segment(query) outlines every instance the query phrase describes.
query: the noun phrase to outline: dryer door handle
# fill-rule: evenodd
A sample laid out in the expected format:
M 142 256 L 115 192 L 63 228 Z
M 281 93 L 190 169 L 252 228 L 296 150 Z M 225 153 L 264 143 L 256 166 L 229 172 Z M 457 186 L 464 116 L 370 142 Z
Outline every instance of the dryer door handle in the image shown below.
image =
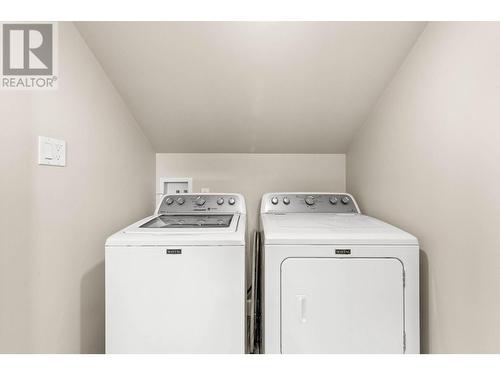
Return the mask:
M 306 306 L 307 308 L 306 300 L 306 296 L 304 295 L 296 295 L 296 296 L 298 303 L 299 316 L 299 320 L 301 323 L 305 323 L 307 322 L 306 315 Z

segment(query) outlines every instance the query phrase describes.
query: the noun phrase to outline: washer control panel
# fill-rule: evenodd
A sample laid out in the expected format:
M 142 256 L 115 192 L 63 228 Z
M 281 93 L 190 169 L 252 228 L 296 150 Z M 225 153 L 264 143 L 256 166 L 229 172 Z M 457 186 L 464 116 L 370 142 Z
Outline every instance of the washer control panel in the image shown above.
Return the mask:
M 235 212 L 244 213 L 245 211 L 245 203 L 243 197 L 237 194 L 171 194 L 163 197 L 157 211 L 158 214 L 171 213 L 185 213 L 194 212 L 217 213 L 224 212 L 237 213 Z
M 358 205 L 351 195 L 344 193 L 269 193 L 264 195 L 262 199 L 261 210 L 262 213 L 305 213 L 309 212 L 314 213 L 360 213 Z

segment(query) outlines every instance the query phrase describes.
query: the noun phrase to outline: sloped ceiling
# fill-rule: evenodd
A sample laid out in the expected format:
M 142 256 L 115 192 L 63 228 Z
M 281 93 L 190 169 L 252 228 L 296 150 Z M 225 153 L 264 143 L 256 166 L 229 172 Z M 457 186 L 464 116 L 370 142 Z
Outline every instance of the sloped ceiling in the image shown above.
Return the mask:
M 344 153 L 357 127 L 362 124 L 381 93 L 388 84 L 425 26 L 417 22 L 233 22 L 80 22 L 77 27 L 158 152 L 243 152 L 266 153 Z

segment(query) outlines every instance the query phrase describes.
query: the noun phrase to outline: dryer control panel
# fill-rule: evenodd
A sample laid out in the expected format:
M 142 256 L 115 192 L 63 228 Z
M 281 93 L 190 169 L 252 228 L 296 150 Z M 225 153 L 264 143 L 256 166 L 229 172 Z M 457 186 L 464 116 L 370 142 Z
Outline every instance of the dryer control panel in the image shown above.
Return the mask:
M 342 193 L 268 193 L 263 196 L 261 206 L 261 213 L 361 213 L 355 200 L 350 194 Z
M 165 195 L 162 199 L 156 213 L 158 214 L 173 213 L 245 213 L 245 202 L 243 197 L 238 194 L 213 194 L 177 194 Z

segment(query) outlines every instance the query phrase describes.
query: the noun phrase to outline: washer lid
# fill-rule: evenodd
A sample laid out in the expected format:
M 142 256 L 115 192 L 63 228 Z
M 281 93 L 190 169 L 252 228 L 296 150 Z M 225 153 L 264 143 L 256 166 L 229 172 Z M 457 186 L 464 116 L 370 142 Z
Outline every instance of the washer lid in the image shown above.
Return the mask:
M 192 215 L 154 215 L 141 220 L 114 234 L 106 242 L 106 246 L 146 246 L 191 245 L 195 246 L 214 245 L 240 245 L 245 243 L 246 216 L 240 214 L 218 215 L 194 214 Z
M 139 226 L 139 228 L 193 228 L 226 228 L 230 226 L 234 215 L 229 214 L 219 215 L 207 215 L 191 214 L 193 215 L 185 214 L 171 214 L 173 215 L 162 214 Z
M 360 214 L 311 214 L 290 213 L 286 214 L 263 214 L 261 218 L 265 244 L 362 244 L 379 245 L 383 244 L 406 245 L 418 245 L 418 241 L 414 236 L 380 220 Z

